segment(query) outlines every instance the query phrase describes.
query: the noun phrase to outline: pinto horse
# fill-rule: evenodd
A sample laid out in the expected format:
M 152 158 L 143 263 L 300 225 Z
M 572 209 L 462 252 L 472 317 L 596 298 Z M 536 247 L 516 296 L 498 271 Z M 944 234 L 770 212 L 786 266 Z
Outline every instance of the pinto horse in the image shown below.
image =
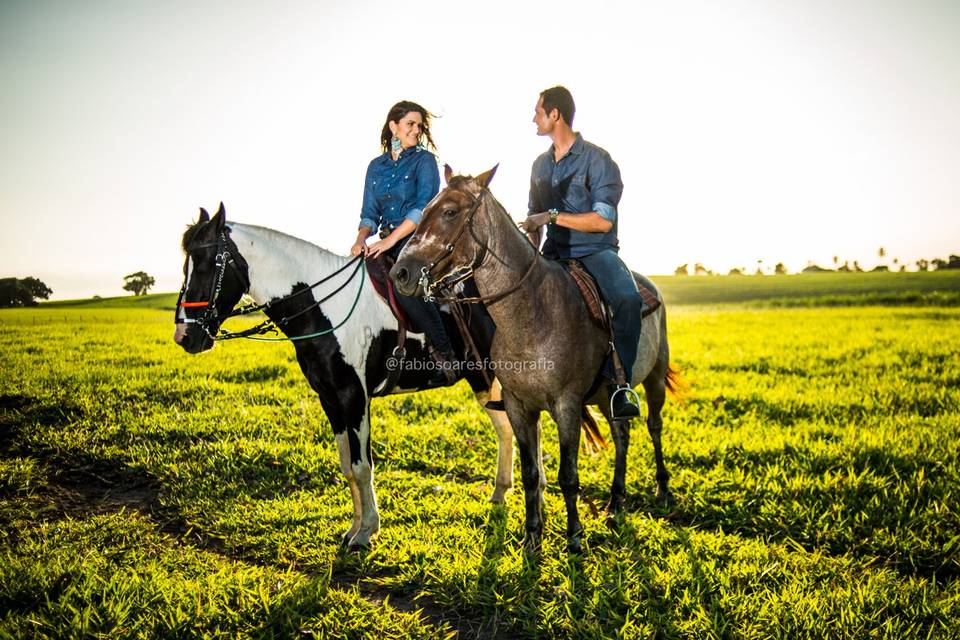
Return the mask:
M 398 332 L 398 321 L 372 287 L 363 288 L 364 271 L 348 257 L 339 256 L 300 239 L 258 226 L 227 222 L 223 204 L 212 220 L 205 210 L 183 236 L 182 247 L 185 253 L 184 282 L 177 308 L 175 341 L 191 355 L 213 348 L 222 322 L 246 293 L 263 306 L 263 311 L 293 342 L 300 369 L 319 398 L 332 427 L 339 452 L 341 470 L 349 484 L 354 508 L 353 522 L 343 537 L 343 545 L 353 548 L 369 546 L 379 531 L 380 520 L 375 493 L 371 449 L 370 398 L 383 394 L 427 389 L 430 368 L 403 368 L 394 388 L 385 390 Z M 499 449 L 496 482 L 491 502 L 503 502 L 505 493 L 512 485 L 513 433 L 504 411 L 486 408 L 488 401 L 500 401 L 500 387 L 495 377 L 490 384 L 477 366 L 462 372 L 498 434 Z M 488 356 L 491 328 L 480 319 L 481 308 L 467 318 L 471 336 L 482 358 Z M 423 334 L 409 334 L 404 345 L 408 358 L 427 359 Z M 441 312 L 459 358 L 465 360 L 465 345 L 448 310 Z M 327 281 L 318 287 L 307 285 L 322 278 Z
M 547 410 L 558 425 L 561 454 L 559 480 L 567 511 L 567 548 L 572 553 L 580 553 L 582 530 L 576 506 L 580 489 L 578 476 L 579 422 L 584 405 L 598 405 L 611 425 L 616 450 L 610 509 L 616 513 L 623 505 L 630 420 L 612 420 L 607 388 L 597 378 L 608 352 L 610 334 L 594 324 L 574 281 L 558 263 L 542 257 L 487 188 L 497 167 L 477 177 L 454 176 L 448 165 L 446 172 L 447 187 L 429 204 L 416 231 L 390 272 L 399 292 L 436 297 L 446 283 L 472 276 L 481 295 L 470 301 L 483 302 L 497 326 L 490 353 L 494 362 L 542 362 L 554 365 L 520 370 L 513 368 L 498 369 L 504 404 L 520 450 L 526 513 L 524 546 L 537 552 L 542 536 L 542 475 L 539 420 L 541 410 Z M 661 445 L 662 413 L 666 390 L 674 390 L 680 379 L 670 365 L 665 311 L 660 294 L 648 280 L 638 277 L 661 304 L 642 320 L 642 330 L 632 377 L 644 386 L 648 409 L 647 426 L 654 446 L 658 500 L 672 501 Z

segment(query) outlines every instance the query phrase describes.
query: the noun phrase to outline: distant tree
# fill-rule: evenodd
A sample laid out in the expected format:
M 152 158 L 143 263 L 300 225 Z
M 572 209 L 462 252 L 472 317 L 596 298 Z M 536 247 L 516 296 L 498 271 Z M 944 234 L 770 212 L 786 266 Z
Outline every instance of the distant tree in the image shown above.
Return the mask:
M 145 295 L 149 289 L 153 287 L 155 283 L 155 279 L 144 271 L 140 271 L 124 276 L 124 281 L 123 290 L 130 291 L 136 296 Z
M 744 271 L 739 268 L 736 268 L 736 267 L 729 270 L 728 275 L 735 275 L 737 276 L 744 275 Z
M 859 272 L 857 273 L 863 272 L 863 270 L 858 261 L 854 261 L 853 264 L 852 271 L 855 272 Z
M 944 268 L 949 269 L 960 269 L 960 256 L 954 255 L 950 255 L 948 262 Z
M 888 266 L 886 265 L 882 265 L 882 264 L 874 267 L 871 271 L 874 272 L 888 272 L 889 270 Z
M 837 269 L 839 265 L 839 256 L 834 255 L 832 258 L 832 261 L 835 269 Z
M 931 262 L 934 267 L 938 270 L 947 268 L 948 262 L 940 258 L 934 258 Z
M 847 273 L 852 271 L 852 269 L 849 264 L 849 261 L 845 261 L 843 265 L 841 265 L 838 269 L 839 272 L 843 272 Z
M 812 262 L 808 262 L 807 266 L 803 269 L 803 273 L 816 273 L 827 272 L 831 270 L 819 266 Z
M 899 270 L 902 273 L 906 272 L 906 266 L 905 264 L 901 264 Z
M 705 267 L 702 263 L 696 263 L 694 269 L 695 275 L 713 275 L 713 272 Z
M 885 248 L 881 247 L 880 247 L 878 251 L 878 257 L 882 259 L 886 256 L 886 252 Z
M 930 261 L 921 258 L 916 261 L 916 265 L 919 271 L 928 271 L 930 267 Z
M 688 268 L 688 264 L 684 264 L 679 266 L 675 269 L 674 275 L 683 276 L 689 275 Z
M 34 277 L 28 277 L 23 279 L 11 278 L 0 279 L 0 307 L 10 307 L 33 306 L 37 304 L 36 298 L 47 299 L 53 292 L 46 284 Z
M 775 274 L 780 275 L 785 275 L 789 272 L 786 267 L 782 262 L 778 262 L 775 266 L 775 271 L 774 269 Z

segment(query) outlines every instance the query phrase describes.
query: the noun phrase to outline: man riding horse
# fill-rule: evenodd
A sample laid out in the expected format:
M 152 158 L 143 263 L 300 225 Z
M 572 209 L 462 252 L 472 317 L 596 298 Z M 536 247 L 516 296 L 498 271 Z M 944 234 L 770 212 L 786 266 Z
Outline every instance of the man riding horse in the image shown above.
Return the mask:
M 538 100 L 533 121 L 537 126 L 537 134 L 550 137 L 552 146 L 534 161 L 531 176 L 528 215 L 522 226 L 536 247 L 540 245 L 542 227 L 548 227 L 542 255 L 550 259 L 578 259 L 595 279 L 612 316 L 613 343 L 621 362 L 627 387 L 618 387 L 612 357 L 607 358 L 602 373 L 609 380 L 615 418 L 631 418 L 639 415 L 639 410 L 624 390 L 632 387 L 632 374 L 641 328 L 643 302 L 632 273 L 618 256 L 617 208 L 623 188 L 618 166 L 605 150 L 583 139 L 581 134 L 572 130 L 575 107 L 571 93 L 564 87 L 558 86 L 543 91 Z

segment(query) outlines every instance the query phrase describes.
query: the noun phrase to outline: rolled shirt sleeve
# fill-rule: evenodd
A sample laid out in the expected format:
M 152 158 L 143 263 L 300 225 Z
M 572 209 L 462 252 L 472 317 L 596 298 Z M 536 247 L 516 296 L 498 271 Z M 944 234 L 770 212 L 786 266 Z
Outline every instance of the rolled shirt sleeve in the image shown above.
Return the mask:
M 361 227 L 367 227 L 371 229 L 372 233 L 376 233 L 379 228 L 380 215 L 377 206 L 373 188 L 374 184 L 374 177 L 371 163 L 368 167 L 365 179 L 363 195 L 363 199 L 358 229 Z
M 601 217 L 610 222 L 616 222 L 617 216 L 617 205 L 622 195 L 623 187 L 619 168 L 607 152 L 599 151 L 595 156 L 589 166 L 589 179 L 591 186 L 591 194 L 593 198 L 593 208 Z
M 439 170 L 435 156 L 430 153 L 423 153 L 416 170 L 416 191 L 413 206 L 407 212 L 403 219 L 409 220 L 418 226 L 423 216 L 423 211 L 427 204 L 439 193 L 440 181 Z

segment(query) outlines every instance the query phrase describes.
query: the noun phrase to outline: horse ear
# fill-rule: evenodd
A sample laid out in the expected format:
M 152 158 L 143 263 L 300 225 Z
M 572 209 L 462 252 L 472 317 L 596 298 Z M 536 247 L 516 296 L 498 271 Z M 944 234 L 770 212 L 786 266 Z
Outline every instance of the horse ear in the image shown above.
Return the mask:
M 454 174 L 453 170 L 449 164 L 444 164 L 444 175 L 445 183 L 449 184 L 450 181 Z
M 484 188 L 488 187 L 494 176 L 497 170 L 499 163 L 486 172 L 477 176 L 476 181 L 480 186 Z
M 208 222 L 210 218 L 209 214 L 205 208 L 201 207 L 199 216 L 198 223 L 203 223 Z
M 225 224 L 225 216 L 226 218 L 225 209 L 223 204 L 221 201 L 218 211 L 212 220 L 214 227 L 217 231 L 223 231 Z

